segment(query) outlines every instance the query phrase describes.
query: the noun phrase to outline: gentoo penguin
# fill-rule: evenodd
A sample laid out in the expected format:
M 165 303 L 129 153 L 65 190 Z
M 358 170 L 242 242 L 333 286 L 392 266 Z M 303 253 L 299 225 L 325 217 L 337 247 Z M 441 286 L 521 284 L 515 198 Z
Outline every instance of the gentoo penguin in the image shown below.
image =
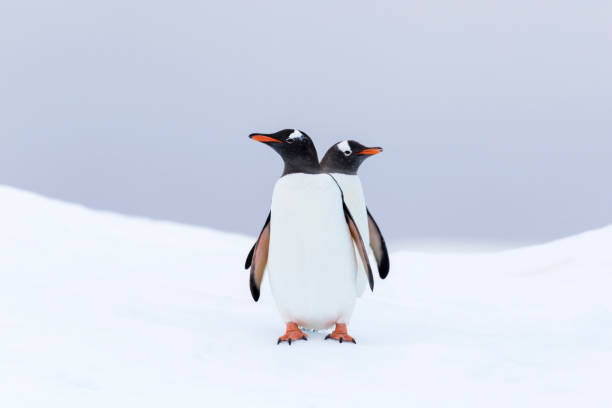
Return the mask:
M 355 341 L 347 332 L 346 326 L 352 314 L 357 294 L 357 274 L 359 270 L 366 274 L 371 290 L 374 282 L 365 247 L 358 228 L 348 208 L 344 202 L 340 188 L 330 175 L 322 173 L 314 144 L 308 135 L 298 130 L 286 129 L 273 134 L 254 133 L 249 136 L 253 140 L 265 143 L 276 151 L 284 161 L 284 171 L 274 188 L 270 213 L 247 262 L 250 267 L 250 288 L 254 300 L 258 301 L 264 269 L 268 275 L 272 293 L 281 316 L 286 324 L 286 333 L 278 339 L 278 343 L 285 341 L 289 342 L 308 338 L 298 327 L 312 329 L 326 329 L 336 325 L 335 330 L 327 337 L 340 341 Z M 362 268 L 357 267 L 358 262 L 362 263 Z M 357 247 L 357 257 L 353 245 Z
M 343 191 L 344 200 L 355 220 L 364 240 L 372 249 L 377 264 L 380 278 L 385 279 L 389 273 L 390 263 L 385 241 L 379 228 L 367 207 L 361 182 L 357 174 L 358 169 L 365 159 L 383 151 L 382 147 L 367 147 L 353 140 L 346 140 L 333 145 L 326 153 L 321 162 L 321 166 L 323 171 L 333 176 Z M 363 292 L 365 282 L 360 273 L 359 294 Z

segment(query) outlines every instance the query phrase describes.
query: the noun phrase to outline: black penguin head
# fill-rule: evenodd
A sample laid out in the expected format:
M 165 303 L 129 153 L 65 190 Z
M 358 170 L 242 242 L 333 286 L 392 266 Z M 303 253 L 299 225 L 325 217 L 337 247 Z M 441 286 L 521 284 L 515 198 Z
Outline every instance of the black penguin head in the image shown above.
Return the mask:
M 320 167 L 317 152 L 313 142 L 307 134 L 296 129 L 285 129 L 272 134 L 254 133 L 248 136 L 253 140 L 261 142 L 273 148 L 281 157 L 285 164 L 285 169 L 283 175 L 294 173 L 304 173 L 313 174 L 320 173 Z
M 329 173 L 338 173 L 356 175 L 359 168 L 365 159 L 383 151 L 382 147 L 367 147 L 353 140 L 346 140 L 338 143 L 332 146 L 326 153 L 321 162 L 322 171 Z

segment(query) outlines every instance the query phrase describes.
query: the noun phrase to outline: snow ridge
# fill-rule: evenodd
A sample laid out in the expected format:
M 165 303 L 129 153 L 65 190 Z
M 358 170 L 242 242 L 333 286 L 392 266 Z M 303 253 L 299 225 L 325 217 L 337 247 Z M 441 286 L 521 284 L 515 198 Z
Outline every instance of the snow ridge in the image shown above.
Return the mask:
M 248 273 L 241 268 L 253 238 L 211 230 L 96 211 L 0 185 L 0 399 L 6 407 L 211 406 L 372 406 L 386 403 L 392 406 L 557 406 L 610 406 L 608 378 L 612 367 L 612 226 L 542 245 L 489 254 L 425 254 L 402 251 L 393 254 L 390 277 L 377 283 L 375 292 L 359 300 L 350 328 L 359 345 L 324 342 L 324 333 L 312 333 L 310 342 L 278 347 L 275 340 L 284 331 L 266 284 L 257 305 L 249 298 Z

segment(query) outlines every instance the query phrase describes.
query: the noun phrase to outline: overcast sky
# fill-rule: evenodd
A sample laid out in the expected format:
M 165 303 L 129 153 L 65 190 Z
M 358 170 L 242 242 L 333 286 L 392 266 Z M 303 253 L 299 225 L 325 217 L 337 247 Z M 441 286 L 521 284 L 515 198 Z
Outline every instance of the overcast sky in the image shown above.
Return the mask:
M 252 234 L 258 233 L 269 209 L 272 188 L 283 168 L 279 157 L 270 149 L 247 138 L 249 132 L 272 132 L 285 128 L 299 128 L 313 137 L 321 157 L 332 143 L 349 138 L 386 148 L 384 153 L 370 159 L 360 169 L 369 205 L 390 241 L 413 237 L 523 241 L 544 241 L 612 223 L 612 3 L 608 1 L 492 1 L 345 2 L 231 1 L 227 2 L 115 0 L 96 1 L 25 1 L 0 3 L 0 182 L 93 207 Z

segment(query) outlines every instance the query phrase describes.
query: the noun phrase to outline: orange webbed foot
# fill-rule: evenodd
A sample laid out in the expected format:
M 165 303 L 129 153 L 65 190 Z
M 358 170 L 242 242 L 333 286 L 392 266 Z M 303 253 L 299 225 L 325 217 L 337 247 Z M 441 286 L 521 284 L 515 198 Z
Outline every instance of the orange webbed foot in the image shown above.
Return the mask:
M 349 335 L 348 336 L 347 328 L 346 324 L 337 323 L 334 331 L 326 336 L 325 340 L 329 339 L 333 339 L 339 341 L 337 342 L 342 343 L 346 341 L 356 344 L 355 339 Z
M 293 322 L 289 322 L 287 325 L 286 332 L 283 336 L 279 337 L 277 344 L 279 344 L 282 342 L 287 341 L 290 346 L 293 341 L 300 340 L 307 340 L 308 338 L 305 333 L 300 330 L 297 324 Z

